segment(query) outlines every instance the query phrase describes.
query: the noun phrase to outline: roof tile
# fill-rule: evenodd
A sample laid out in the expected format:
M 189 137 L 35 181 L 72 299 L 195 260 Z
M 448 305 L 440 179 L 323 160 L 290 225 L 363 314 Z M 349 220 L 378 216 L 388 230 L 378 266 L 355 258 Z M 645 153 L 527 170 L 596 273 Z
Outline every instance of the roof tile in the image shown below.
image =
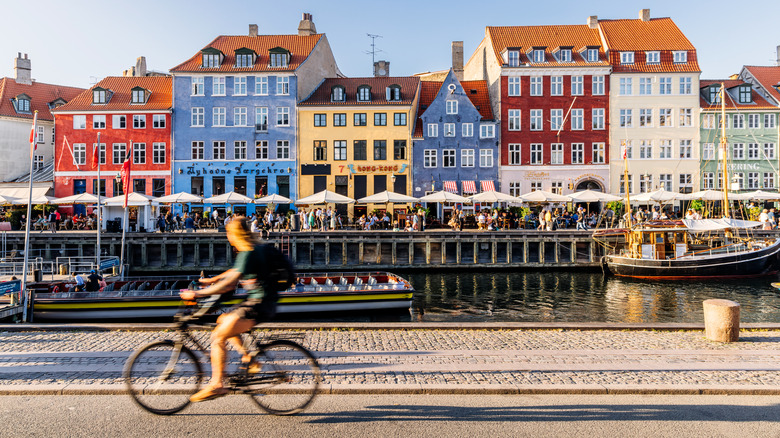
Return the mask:
M 69 101 L 85 90 L 83 88 L 69 87 L 65 86 L 34 82 L 30 85 L 21 84 L 17 83 L 15 79 L 7 77 L 0 79 L 0 116 L 14 117 L 33 120 L 33 111 L 38 110 L 38 119 L 42 120 L 53 121 L 54 119 L 48 104 L 61 97 L 64 101 Z M 24 93 L 30 97 L 31 111 L 29 114 L 21 113 L 16 113 L 11 99 Z
M 348 106 L 393 105 L 410 105 L 415 99 L 418 85 L 420 81 L 418 77 L 366 77 L 362 78 L 326 78 L 315 91 L 307 98 L 298 104 L 302 106 L 325 105 Z M 385 94 L 386 87 L 398 84 L 401 88 L 401 101 L 386 101 Z M 362 85 L 369 85 L 372 90 L 372 101 L 357 101 L 357 88 Z M 334 86 L 343 86 L 345 90 L 345 100 L 336 102 L 331 100 L 331 91 Z
M 53 112 L 76 111 L 111 111 L 134 110 L 169 110 L 172 106 L 172 76 L 156 76 L 140 77 L 106 77 L 88 90 L 86 90 L 73 99 L 67 104 L 58 108 Z M 92 90 L 98 87 L 111 90 L 112 95 L 106 104 L 93 104 L 93 95 Z M 132 95 L 131 90 L 136 87 L 141 87 L 151 92 L 145 104 L 131 104 Z
M 487 27 L 486 32 L 489 36 L 492 43 L 495 56 L 500 64 L 504 63 L 501 54 L 506 48 L 520 48 L 520 64 L 527 63 L 535 67 L 549 66 L 558 68 L 564 66 L 604 66 L 609 65 L 607 61 L 599 34 L 598 29 L 592 29 L 586 25 L 547 25 L 543 26 L 515 26 Z M 546 47 L 545 53 L 546 63 L 534 63 L 525 55 L 532 47 Z M 559 47 L 573 47 L 572 62 L 558 62 L 552 55 Z M 599 47 L 599 62 L 586 62 L 580 53 L 585 47 Z
M 780 103 L 780 66 L 745 66 L 744 68 L 748 70 L 753 77 Z

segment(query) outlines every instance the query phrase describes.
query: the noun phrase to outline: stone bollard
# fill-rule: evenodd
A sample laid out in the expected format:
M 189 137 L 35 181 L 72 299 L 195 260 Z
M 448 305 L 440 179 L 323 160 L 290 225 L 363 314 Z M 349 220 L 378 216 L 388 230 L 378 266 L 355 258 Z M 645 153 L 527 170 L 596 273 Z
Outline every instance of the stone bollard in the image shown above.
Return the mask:
M 63 264 L 59 265 L 59 275 L 63 275 L 65 276 L 69 275 L 69 266 L 66 264 Z
M 710 299 L 703 302 L 706 337 L 710 340 L 720 342 L 736 342 L 739 338 L 739 329 L 740 307 L 739 303 L 733 301 L 721 299 Z

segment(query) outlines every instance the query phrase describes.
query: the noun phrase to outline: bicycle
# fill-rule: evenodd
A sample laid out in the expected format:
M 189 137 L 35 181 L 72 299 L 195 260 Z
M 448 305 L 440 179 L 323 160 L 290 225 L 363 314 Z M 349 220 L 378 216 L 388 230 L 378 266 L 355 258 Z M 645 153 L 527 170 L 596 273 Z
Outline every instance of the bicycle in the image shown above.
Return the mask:
M 191 335 L 189 325 L 200 321 L 225 300 L 224 296 L 205 300 L 200 309 L 190 315 L 194 306 L 183 306 L 175 317 L 175 338 L 152 342 L 138 349 L 128 358 L 123 371 L 123 377 L 129 396 L 142 408 L 156 415 L 171 415 L 181 411 L 190 404 L 189 397 L 198 391 L 205 376 L 201 362 L 210 362 L 207 350 Z M 320 367 L 316 359 L 310 351 L 292 339 L 270 336 L 266 342 L 251 332 L 243 337 L 244 345 L 253 358 L 252 366 L 242 363 L 235 372 L 226 376 L 229 391 L 246 393 L 265 412 L 275 415 L 292 415 L 300 412 L 310 405 L 317 394 L 321 379 Z M 188 345 L 196 347 L 194 352 Z

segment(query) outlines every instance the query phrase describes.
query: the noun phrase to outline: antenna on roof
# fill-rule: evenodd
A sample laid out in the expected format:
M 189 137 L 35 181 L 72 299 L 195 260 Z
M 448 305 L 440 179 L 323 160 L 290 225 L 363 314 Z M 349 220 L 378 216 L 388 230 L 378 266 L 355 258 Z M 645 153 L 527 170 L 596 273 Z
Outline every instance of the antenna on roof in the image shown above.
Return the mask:
M 375 44 L 375 40 L 378 38 L 382 38 L 382 36 L 380 35 L 367 33 L 366 35 L 370 38 L 372 39 L 371 47 L 371 51 L 364 51 L 365 54 L 371 54 L 372 56 L 372 69 L 376 61 L 375 58 L 376 53 L 383 52 L 383 50 L 379 49 L 376 48 Z

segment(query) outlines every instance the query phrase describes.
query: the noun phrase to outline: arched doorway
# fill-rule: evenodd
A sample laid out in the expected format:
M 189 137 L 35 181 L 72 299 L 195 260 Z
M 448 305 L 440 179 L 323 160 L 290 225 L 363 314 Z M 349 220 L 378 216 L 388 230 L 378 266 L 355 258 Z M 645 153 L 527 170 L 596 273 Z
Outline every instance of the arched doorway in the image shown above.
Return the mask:
M 584 180 L 577 184 L 576 191 L 590 190 L 604 192 L 602 185 L 598 181 L 588 179 L 589 180 Z

